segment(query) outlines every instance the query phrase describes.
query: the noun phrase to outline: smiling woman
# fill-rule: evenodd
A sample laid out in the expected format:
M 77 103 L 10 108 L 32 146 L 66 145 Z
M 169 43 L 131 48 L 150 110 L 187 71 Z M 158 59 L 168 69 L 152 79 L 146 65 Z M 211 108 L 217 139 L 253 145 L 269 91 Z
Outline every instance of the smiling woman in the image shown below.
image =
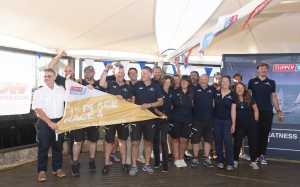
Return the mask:
M 160 52 L 172 48 L 177 49 L 192 36 L 207 20 L 221 3 L 223 1 L 221 0 L 202 1 L 196 0 L 157 0 L 156 3 L 155 26 L 156 32 L 156 36 Z

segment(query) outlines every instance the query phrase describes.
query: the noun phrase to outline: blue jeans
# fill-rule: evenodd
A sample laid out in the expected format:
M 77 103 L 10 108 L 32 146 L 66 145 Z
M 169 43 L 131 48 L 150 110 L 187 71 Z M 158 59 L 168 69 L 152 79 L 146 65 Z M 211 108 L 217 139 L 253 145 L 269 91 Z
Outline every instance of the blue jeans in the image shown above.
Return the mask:
M 225 161 L 223 150 L 223 145 L 225 145 L 225 149 L 226 161 L 227 165 L 232 165 L 233 167 L 233 146 L 231 130 L 231 120 L 220 120 L 216 119 L 215 122 L 214 128 L 215 138 L 215 147 L 217 155 L 217 161 L 220 163 L 224 163 Z

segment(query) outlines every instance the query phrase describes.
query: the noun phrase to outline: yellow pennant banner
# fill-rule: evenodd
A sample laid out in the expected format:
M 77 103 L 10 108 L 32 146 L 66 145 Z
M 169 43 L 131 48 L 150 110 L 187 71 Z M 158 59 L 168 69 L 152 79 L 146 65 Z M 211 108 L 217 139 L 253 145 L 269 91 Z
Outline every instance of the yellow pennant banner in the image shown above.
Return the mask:
M 58 127 L 57 132 L 58 134 L 74 130 L 88 127 L 93 126 L 102 126 L 134 122 L 143 121 L 158 118 L 158 117 L 148 110 L 144 110 L 138 105 L 128 102 L 113 95 L 108 94 L 104 94 L 99 96 L 89 97 L 83 99 L 72 101 L 67 102 L 65 108 L 64 116 L 58 123 Z

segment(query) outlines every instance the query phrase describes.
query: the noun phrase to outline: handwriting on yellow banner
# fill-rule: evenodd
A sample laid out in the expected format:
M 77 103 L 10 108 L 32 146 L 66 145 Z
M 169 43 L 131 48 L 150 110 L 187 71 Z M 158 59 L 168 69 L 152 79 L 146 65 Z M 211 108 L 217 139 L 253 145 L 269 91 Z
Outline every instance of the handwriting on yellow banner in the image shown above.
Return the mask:
M 127 123 L 147 120 L 157 118 L 157 116 L 147 110 L 143 110 L 137 105 L 128 102 L 115 96 L 108 94 L 99 96 L 91 97 L 75 101 L 67 102 L 64 115 L 62 119 L 58 124 L 58 128 L 57 132 L 61 133 L 77 129 L 79 129 L 91 126 L 101 126 L 117 124 Z

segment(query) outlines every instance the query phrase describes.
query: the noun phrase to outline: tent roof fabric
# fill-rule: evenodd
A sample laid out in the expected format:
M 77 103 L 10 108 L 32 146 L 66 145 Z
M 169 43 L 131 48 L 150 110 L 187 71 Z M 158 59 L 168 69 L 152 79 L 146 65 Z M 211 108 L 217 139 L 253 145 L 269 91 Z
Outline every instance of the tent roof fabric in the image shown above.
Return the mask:
M 83 49 L 95 49 L 131 52 L 150 54 L 159 54 L 155 34 L 154 21 L 155 5 L 155 1 L 149 0 L 118 0 L 106 1 L 92 0 L 88 1 L 56 0 L 49 1 L 29 0 L 23 1 L 15 0 L 1 2 L 0 13 L 0 34 L 25 40 L 48 48 Z
M 157 1 L 153 0 L 114 0 L 106 1 L 94 0 L 84 1 L 62 0 L 41 1 L 39 0 L 10 0 L 1 2 L 0 13 L 0 35 L 10 37 L 17 38 L 50 49 L 55 49 L 60 48 L 76 50 L 96 50 L 126 52 L 149 55 L 154 58 L 157 58 L 161 52 L 158 46 L 155 19 Z M 300 0 L 272 0 L 265 10 L 251 21 L 249 27 L 245 29 L 241 29 L 241 22 L 239 22 L 217 36 L 205 51 L 205 55 L 219 56 L 225 53 L 270 53 L 299 52 L 300 44 L 300 36 L 299 38 L 300 27 L 295 26 L 298 22 L 300 15 Z M 200 38 L 210 28 L 214 26 L 220 16 L 230 14 L 239 9 L 252 0 L 223 0 L 221 4 L 216 3 L 214 8 L 219 7 L 214 11 L 210 11 L 211 16 L 207 20 L 189 40 L 176 50 L 174 54 L 187 50 L 192 42 L 200 42 Z M 171 4 L 165 14 L 172 14 L 172 8 Z M 190 11 L 185 18 L 191 19 Z M 192 55 L 198 55 L 198 50 L 195 50 Z M 180 27 L 185 28 L 184 24 L 178 23 Z M 197 30 L 195 24 L 192 28 Z M 1 37 L 0 38 L 0 46 L 2 44 Z
M 250 21 L 249 27 L 242 29 L 242 25 L 245 20 L 232 25 L 231 27 L 217 36 L 215 38 L 209 47 L 205 51 L 205 55 L 219 56 L 223 54 L 233 54 L 237 53 L 241 54 L 254 53 L 295 53 L 299 52 L 300 44 L 300 36 L 299 38 L 300 27 L 295 26 L 300 16 L 300 1 L 289 1 L 273 0 L 266 8 L 266 9 Z M 199 29 L 197 33 L 193 36 L 179 49 L 175 51 L 173 55 L 180 53 L 188 49 L 201 39 L 204 34 L 217 23 L 218 17 L 225 15 L 230 14 L 239 9 L 249 2 L 249 0 L 224 0 L 221 5 L 203 26 Z M 199 46 L 193 50 L 193 55 L 199 55 Z
M 225 32 L 219 35 L 209 48 L 205 54 L 210 55 L 221 55 L 225 53 L 295 53 L 299 52 L 300 46 L 300 39 L 299 35 L 300 31 L 300 27 L 295 26 L 299 20 L 300 14 L 300 0 L 298 3 L 284 4 L 279 3 L 275 4 L 269 6 L 260 14 L 251 21 L 249 27 L 245 29 L 241 29 L 242 25 L 238 24 L 234 26 Z

